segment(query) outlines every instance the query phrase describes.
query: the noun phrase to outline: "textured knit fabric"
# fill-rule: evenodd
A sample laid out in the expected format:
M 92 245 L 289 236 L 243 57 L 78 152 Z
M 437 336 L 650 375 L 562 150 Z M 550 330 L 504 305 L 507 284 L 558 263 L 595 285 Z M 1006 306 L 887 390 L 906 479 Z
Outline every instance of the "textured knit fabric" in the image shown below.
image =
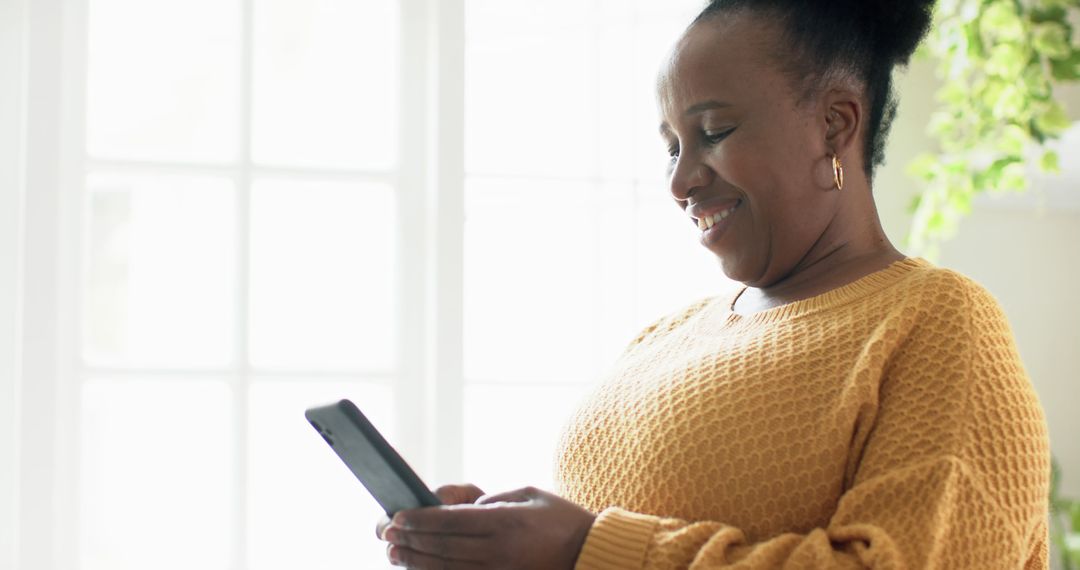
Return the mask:
M 705 299 L 646 328 L 572 419 L 558 451 L 557 478 L 559 494 L 599 514 L 576 563 L 579 569 L 857 568 L 894 569 L 1019 569 L 1048 567 L 1049 444 L 1042 408 L 1021 365 L 1007 321 L 994 299 L 971 280 L 918 259 L 907 259 L 826 294 L 745 317 L 731 312 L 732 296 Z

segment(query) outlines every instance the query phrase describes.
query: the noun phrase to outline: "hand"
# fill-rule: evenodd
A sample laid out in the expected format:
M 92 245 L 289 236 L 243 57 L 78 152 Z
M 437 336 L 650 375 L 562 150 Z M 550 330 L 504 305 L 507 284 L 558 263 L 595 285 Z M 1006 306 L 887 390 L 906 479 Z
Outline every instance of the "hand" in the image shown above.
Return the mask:
M 444 505 L 472 504 L 485 495 L 484 491 L 472 484 L 464 485 L 447 485 L 440 487 L 433 492 Z M 390 525 L 391 521 L 389 517 L 383 515 L 377 523 L 376 531 L 376 535 L 379 539 L 383 539 L 383 535 L 386 528 Z
M 389 542 L 388 555 L 392 564 L 416 570 L 499 569 L 530 570 L 572 570 L 596 515 L 555 495 L 529 487 L 501 494 L 479 497 L 475 504 L 459 504 L 401 511 L 381 533 L 381 537 Z

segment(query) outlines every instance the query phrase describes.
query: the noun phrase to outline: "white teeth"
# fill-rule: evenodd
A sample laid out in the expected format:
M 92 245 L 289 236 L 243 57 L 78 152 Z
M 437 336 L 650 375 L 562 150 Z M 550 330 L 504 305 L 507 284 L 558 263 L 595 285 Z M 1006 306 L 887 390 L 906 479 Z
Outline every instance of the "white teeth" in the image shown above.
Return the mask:
M 736 206 L 729 209 L 707 217 L 697 220 L 698 226 L 701 231 L 704 231 L 710 229 L 723 220 L 733 214 L 740 204 L 737 204 Z

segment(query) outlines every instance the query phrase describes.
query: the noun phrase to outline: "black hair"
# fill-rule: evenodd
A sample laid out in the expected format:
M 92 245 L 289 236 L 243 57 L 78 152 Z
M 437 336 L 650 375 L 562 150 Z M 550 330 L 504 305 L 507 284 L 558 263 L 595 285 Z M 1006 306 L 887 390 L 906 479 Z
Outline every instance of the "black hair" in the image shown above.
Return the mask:
M 772 19 L 778 23 L 788 45 L 780 56 L 781 66 L 794 77 L 796 89 L 801 89 L 805 100 L 819 91 L 829 78 L 847 73 L 864 83 L 870 108 L 865 151 L 865 172 L 871 180 L 875 167 L 884 163 L 884 146 L 897 106 L 892 87 L 892 71 L 897 66 L 906 66 L 916 48 L 928 32 L 931 23 L 934 0 L 712 0 L 690 26 L 722 15 L 744 11 Z

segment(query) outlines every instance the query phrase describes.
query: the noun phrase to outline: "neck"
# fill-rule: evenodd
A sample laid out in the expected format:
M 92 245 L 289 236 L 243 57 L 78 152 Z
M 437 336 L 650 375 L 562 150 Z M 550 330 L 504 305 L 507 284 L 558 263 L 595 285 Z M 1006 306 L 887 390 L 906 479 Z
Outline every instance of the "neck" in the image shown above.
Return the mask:
M 848 209 L 839 213 L 809 250 L 785 275 L 763 287 L 751 287 L 739 298 L 756 309 L 766 308 L 816 295 L 851 282 L 888 266 L 904 257 L 890 242 L 883 230 L 869 188 L 851 188 L 862 198 L 850 200 Z

